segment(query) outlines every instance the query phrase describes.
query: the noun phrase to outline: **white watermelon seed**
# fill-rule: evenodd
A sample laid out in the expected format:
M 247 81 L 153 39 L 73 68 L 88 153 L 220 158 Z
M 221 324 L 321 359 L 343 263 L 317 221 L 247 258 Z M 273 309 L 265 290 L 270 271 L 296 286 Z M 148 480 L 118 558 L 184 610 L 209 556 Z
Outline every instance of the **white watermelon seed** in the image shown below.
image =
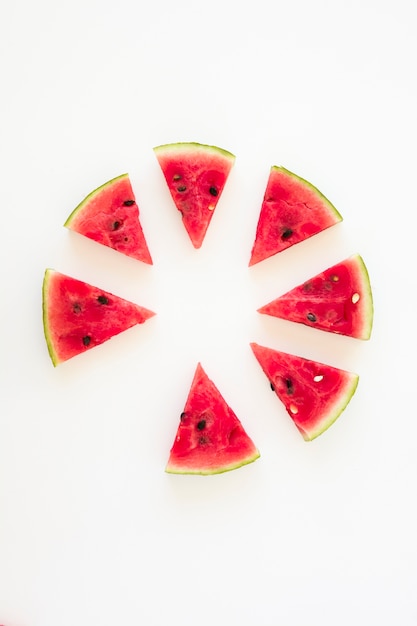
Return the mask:
M 314 381 L 315 382 L 321 382 L 323 380 L 324 376 L 322 375 L 316 375 L 316 377 L 315 375 L 313 379 Z
M 290 412 L 293 414 L 297 414 L 298 412 L 298 408 L 293 404 L 292 403 L 289 407 Z
M 360 294 L 356 292 L 356 293 L 353 294 L 351 299 L 353 304 L 355 304 L 359 301 L 360 297 Z

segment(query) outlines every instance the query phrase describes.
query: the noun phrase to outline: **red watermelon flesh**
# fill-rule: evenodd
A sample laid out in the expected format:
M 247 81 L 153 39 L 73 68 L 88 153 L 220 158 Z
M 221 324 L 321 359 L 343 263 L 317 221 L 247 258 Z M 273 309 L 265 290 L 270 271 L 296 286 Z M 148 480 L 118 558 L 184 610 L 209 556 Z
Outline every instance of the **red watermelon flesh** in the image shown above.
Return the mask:
M 135 325 L 143 323 L 156 313 L 89 284 L 63 274 L 51 269 L 47 269 L 44 276 L 43 287 L 43 320 L 45 337 L 52 362 L 55 366 L 104 342 Z
M 232 470 L 254 461 L 260 456 L 256 447 L 245 431 L 241 423 L 233 411 L 228 405 L 217 388 L 207 375 L 199 362 L 196 369 L 184 410 L 180 417 L 180 422 L 166 468 L 167 473 L 184 474 L 196 474 L 205 475 L 216 474 Z
M 139 261 L 152 265 L 152 260 L 139 218 L 139 210 L 128 174 L 123 174 L 107 182 L 89 194 L 73 211 L 64 224 L 67 228 Z
M 183 223 L 193 245 L 197 249 L 201 247 L 208 228 L 230 172 L 235 160 L 235 156 L 229 152 L 216 146 L 212 146 L 191 142 L 168 144 L 155 147 L 154 151 L 166 181 L 175 205 L 182 216 Z
M 276 254 L 342 221 L 342 217 L 333 205 L 317 188 L 307 181 L 283 167 L 272 166 L 262 203 L 249 265 L 251 266 Z
M 316 275 L 288 292 L 257 310 L 264 314 L 303 324 L 322 330 L 365 340 L 370 338 L 373 320 L 373 306 L 372 293 L 367 269 L 361 256 L 356 254 Z
M 284 405 L 291 418 L 305 440 L 310 441 L 316 438 L 332 425 L 346 407 L 356 390 L 359 379 L 358 375 L 335 367 L 252 343 L 251 345 L 253 352 L 270 383 L 272 389 Z

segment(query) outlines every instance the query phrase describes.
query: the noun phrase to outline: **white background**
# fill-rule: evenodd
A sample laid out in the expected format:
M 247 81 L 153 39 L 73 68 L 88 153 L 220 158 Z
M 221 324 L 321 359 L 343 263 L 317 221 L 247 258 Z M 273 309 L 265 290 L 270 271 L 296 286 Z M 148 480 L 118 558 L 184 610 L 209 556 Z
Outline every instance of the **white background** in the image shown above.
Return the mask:
M 1 81 L 0 122 L 1 297 L 0 492 L 0 623 L 9 626 L 161 626 L 232 626 L 417 625 L 416 481 L 417 475 L 415 384 L 416 258 L 415 254 L 417 57 L 413 0 L 355 0 L 338 1 L 174 2 L 16 0 L 2 5 L 0 20 Z M 158 316 L 86 354 L 54 368 L 47 353 L 41 319 L 41 284 L 46 266 L 63 271 L 155 310 Z M 201 362 L 260 449 L 261 459 L 243 469 L 212 477 L 170 476 L 163 471 L 197 362 Z M 255 309 L 315 273 L 357 251 L 363 256 L 371 276 L 375 307 L 374 331 L 369 343 L 340 337 L 257 314 Z M 250 340 L 355 371 L 361 376 L 357 392 L 339 420 L 315 442 L 304 442 L 268 384 L 250 350 Z M 252 268 L 247 268 L 257 219 L 270 165 L 283 165 L 309 180 L 331 199 L 345 219 L 341 224 Z M 220 145 L 238 157 L 200 252 L 193 249 L 172 204 L 152 149 L 162 143 L 187 140 Z M 72 210 L 94 187 L 125 171 L 131 174 L 154 266 L 146 266 L 69 232 L 62 224 Z

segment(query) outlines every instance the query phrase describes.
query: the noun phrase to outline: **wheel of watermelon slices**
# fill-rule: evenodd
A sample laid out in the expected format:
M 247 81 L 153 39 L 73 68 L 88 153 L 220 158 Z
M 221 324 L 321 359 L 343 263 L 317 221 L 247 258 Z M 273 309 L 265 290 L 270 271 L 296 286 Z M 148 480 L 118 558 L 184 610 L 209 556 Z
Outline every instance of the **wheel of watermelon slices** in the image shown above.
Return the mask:
M 151 310 L 75 278 L 47 268 L 43 282 L 43 326 L 48 351 L 54 366 L 78 356 L 155 315 Z M 179 424 L 165 470 L 169 473 L 210 475 L 229 471 L 253 462 L 260 457 L 258 449 L 217 387 L 198 362 L 183 410 L 178 411 Z M 260 308 L 258 312 L 325 331 L 363 340 L 370 339 L 373 319 L 372 291 L 366 265 L 358 253 L 330 267 Z M 310 442 L 329 428 L 345 409 L 356 390 L 359 378 L 357 374 L 252 342 L 250 346 L 270 385 L 304 439 Z M 252 266 L 341 222 L 342 216 L 324 194 L 308 181 L 283 167 L 272 166 L 270 172 L 259 214 L 248 266 Z M 169 190 L 174 207 L 178 210 L 191 243 L 196 250 L 201 247 L 235 160 L 233 153 L 218 147 L 191 142 L 155 146 L 154 152 Z M 128 174 L 123 174 L 113 178 L 88 194 L 70 214 L 63 225 L 95 242 L 147 264 L 153 262 L 139 218 L 139 211 Z

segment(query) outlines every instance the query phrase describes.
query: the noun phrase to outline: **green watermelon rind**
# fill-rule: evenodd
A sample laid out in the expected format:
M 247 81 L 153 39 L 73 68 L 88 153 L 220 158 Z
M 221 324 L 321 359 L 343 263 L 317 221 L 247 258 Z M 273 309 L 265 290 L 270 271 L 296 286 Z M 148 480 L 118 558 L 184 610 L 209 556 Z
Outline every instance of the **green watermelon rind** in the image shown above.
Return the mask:
M 339 395 L 329 411 L 328 412 L 328 416 L 320 422 L 319 427 L 315 430 L 309 432 L 308 434 L 298 427 L 305 441 L 312 441 L 323 433 L 332 426 L 341 415 L 348 405 L 356 391 L 359 381 L 359 375 L 350 372 L 350 379 L 348 384 Z
M 163 144 L 153 148 L 154 152 L 164 154 L 169 151 L 176 152 L 180 152 L 186 150 L 202 150 L 226 157 L 228 159 L 233 162 L 236 158 L 234 154 L 224 149 L 214 145 L 205 144 L 196 142 L 178 142 L 174 143 Z
M 184 475 L 200 475 L 204 476 L 215 475 L 224 473 L 238 469 L 254 462 L 260 457 L 260 452 L 257 450 L 254 454 L 247 458 L 235 463 L 227 465 L 221 466 L 216 467 L 212 469 L 194 469 L 196 470 L 188 469 L 176 469 L 174 465 L 168 464 L 165 469 L 165 472 L 169 474 Z
M 124 173 L 107 181 L 89 193 L 75 208 L 70 214 L 64 223 L 64 227 L 70 228 L 73 222 L 78 215 L 90 201 L 98 195 L 104 190 L 106 190 L 114 184 L 129 177 L 128 173 Z
M 363 324 L 359 338 L 365 340 L 369 340 L 371 336 L 373 326 L 374 310 L 372 289 L 368 269 L 361 255 L 359 254 L 355 254 L 350 258 L 357 261 L 361 286 L 363 290 L 362 303 L 362 314 Z
M 298 182 L 303 184 L 313 192 L 333 214 L 335 219 L 340 222 L 343 221 L 343 217 L 333 204 L 317 187 L 307 180 L 291 171 L 283 166 L 272 166 L 271 169 L 273 171 L 279 171 L 284 173 Z
M 44 275 L 42 291 L 42 301 L 43 323 L 44 333 L 47 346 L 50 357 L 52 362 L 55 368 L 61 362 L 55 350 L 54 349 L 49 330 L 48 316 L 47 311 L 47 304 L 50 278 L 54 272 L 54 270 L 48 267 L 45 271 Z

